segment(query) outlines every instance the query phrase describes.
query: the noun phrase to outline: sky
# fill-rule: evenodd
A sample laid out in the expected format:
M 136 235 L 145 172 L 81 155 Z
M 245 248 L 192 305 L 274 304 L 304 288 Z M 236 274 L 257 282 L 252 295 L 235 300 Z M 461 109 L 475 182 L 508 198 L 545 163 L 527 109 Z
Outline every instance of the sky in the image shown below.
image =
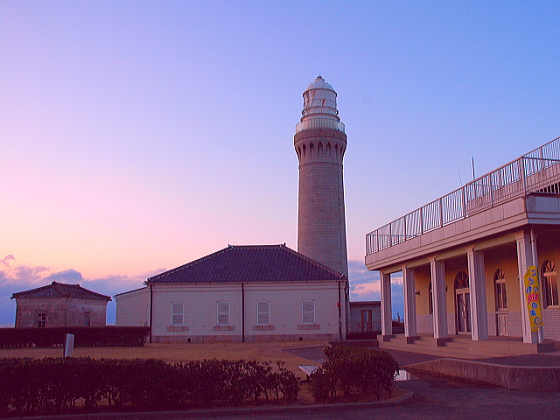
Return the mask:
M 478 177 L 560 136 L 560 3 L 556 1 L 287 1 L 0 1 L 0 325 L 14 325 L 15 304 L 10 295 L 56 281 L 73 283 L 110 296 L 141 287 L 146 278 L 232 245 L 282 243 L 297 250 L 297 192 L 298 164 L 292 141 L 303 105 L 302 91 L 320 74 L 338 92 L 338 108 L 348 136 L 344 173 L 351 300 L 379 299 L 379 275 L 364 268 L 365 234 L 456 189 L 472 179 L 472 161 Z M 402 280 L 394 276 L 393 311 L 402 313 Z M 114 323 L 114 299 L 108 306 L 108 323 Z

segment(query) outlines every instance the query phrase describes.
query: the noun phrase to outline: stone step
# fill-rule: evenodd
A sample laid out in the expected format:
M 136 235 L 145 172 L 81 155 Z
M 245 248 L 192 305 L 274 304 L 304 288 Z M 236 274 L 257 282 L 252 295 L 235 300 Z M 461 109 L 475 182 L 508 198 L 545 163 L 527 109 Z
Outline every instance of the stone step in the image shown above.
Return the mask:
M 379 346 L 381 348 L 451 357 L 470 359 L 541 353 L 555 350 L 555 343 L 531 344 L 526 344 L 513 340 L 496 340 L 472 341 L 470 337 L 460 336 L 454 336 L 440 346 L 437 346 L 437 341 L 431 337 L 422 336 L 418 337 L 413 340 L 409 340 L 403 335 L 385 336 L 379 336 Z
M 381 349 L 388 349 L 418 353 L 429 354 L 438 356 L 471 359 L 483 358 L 488 356 L 480 354 L 471 353 L 468 349 L 461 351 L 452 348 L 432 346 L 417 346 L 416 344 L 400 345 L 399 343 L 383 342 L 379 344 Z

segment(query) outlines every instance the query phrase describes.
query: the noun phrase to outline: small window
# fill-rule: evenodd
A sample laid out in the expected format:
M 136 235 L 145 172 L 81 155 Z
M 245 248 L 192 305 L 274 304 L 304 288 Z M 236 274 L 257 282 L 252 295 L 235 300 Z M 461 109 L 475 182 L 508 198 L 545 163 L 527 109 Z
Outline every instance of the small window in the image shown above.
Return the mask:
M 548 260 L 543 264 L 542 271 L 542 277 L 543 283 L 542 287 L 544 292 L 544 299 L 546 307 L 551 306 L 559 306 L 559 299 L 557 278 L 557 274 L 556 270 L 555 265 L 552 261 Z
M 86 327 L 90 327 L 91 323 L 91 313 L 89 312 L 84 312 L 84 326 Z
M 257 325 L 266 325 L 270 324 L 270 302 L 268 301 L 258 301 L 257 304 Z
M 315 324 L 315 304 L 316 304 L 315 300 L 303 300 L 302 303 L 302 324 Z
M 217 325 L 229 325 L 230 321 L 230 302 L 217 302 Z
M 500 269 L 497 269 L 494 275 L 495 290 L 496 304 L 496 311 L 507 310 L 507 300 L 506 285 L 506 281 L 504 272 Z
M 184 304 L 179 302 L 180 303 L 172 303 L 171 306 L 171 325 L 177 326 L 181 326 L 184 325 Z
M 42 328 L 46 327 L 46 313 L 41 312 L 37 312 L 39 313 L 36 313 L 36 327 Z

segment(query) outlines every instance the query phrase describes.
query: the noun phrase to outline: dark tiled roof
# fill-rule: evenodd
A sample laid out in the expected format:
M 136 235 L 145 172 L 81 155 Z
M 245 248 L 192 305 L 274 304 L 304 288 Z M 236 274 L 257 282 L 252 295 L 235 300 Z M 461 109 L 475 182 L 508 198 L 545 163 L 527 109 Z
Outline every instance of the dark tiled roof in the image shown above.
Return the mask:
M 146 284 L 164 284 L 168 283 L 179 284 L 244 282 L 298 282 L 330 280 L 346 280 L 345 276 L 283 245 L 269 245 L 231 246 L 184 265 L 152 277 L 147 280 Z
M 78 284 L 74 285 L 54 282 L 52 284 L 27 291 L 15 293 L 12 295 L 12 299 L 21 297 L 26 298 L 68 298 L 89 299 L 110 301 L 112 299 L 108 296 L 102 295 L 84 288 Z

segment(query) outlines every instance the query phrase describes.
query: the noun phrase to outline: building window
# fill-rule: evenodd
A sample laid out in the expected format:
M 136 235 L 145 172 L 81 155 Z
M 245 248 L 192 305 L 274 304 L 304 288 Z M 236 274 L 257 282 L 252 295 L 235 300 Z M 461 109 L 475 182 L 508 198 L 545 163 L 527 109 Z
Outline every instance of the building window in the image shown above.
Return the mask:
M 266 325 L 270 324 L 270 302 L 268 301 L 258 301 L 257 304 L 257 325 Z
M 36 327 L 38 327 L 42 328 L 46 327 L 46 313 L 42 312 L 38 312 L 37 314 L 36 312 Z
M 176 326 L 180 326 L 184 325 L 184 304 L 182 303 L 172 303 L 171 306 L 171 325 Z
M 225 302 L 221 301 L 223 302 L 217 302 L 217 325 L 229 325 L 230 323 L 230 302 Z
M 429 310 L 429 314 L 432 315 L 433 313 L 433 294 L 432 287 L 432 283 L 430 280 L 429 287 L 428 298 Z
M 303 300 L 302 303 L 302 324 L 315 324 L 315 309 L 316 301 L 314 300 Z
M 89 312 L 84 312 L 84 326 L 86 327 L 90 327 L 91 323 L 91 313 Z
M 496 304 L 496 311 L 507 310 L 507 300 L 506 285 L 506 281 L 504 272 L 500 269 L 497 269 L 494 275 L 495 290 Z
M 546 260 L 542 267 L 542 278 L 543 284 L 542 286 L 544 293 L 545 306 L 559 306 L 559 299 L 557 278 L 557 274 L 556 270 L 555 265 L 551 260 Z

